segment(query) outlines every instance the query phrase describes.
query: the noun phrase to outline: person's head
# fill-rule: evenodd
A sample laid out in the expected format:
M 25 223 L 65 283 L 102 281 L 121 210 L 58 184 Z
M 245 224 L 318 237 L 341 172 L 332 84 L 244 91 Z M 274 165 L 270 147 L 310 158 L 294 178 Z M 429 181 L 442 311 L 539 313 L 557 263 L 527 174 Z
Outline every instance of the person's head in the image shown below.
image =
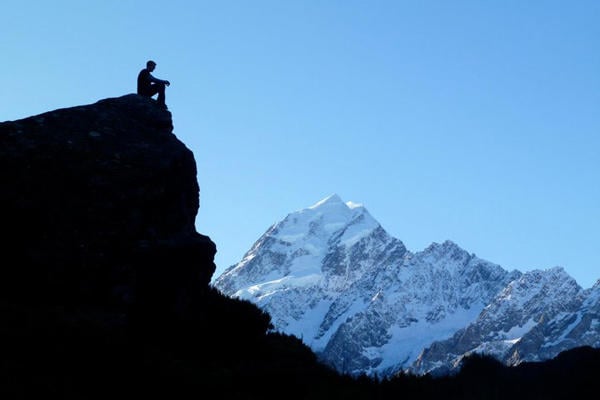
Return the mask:
M 150 60 L 146 63 L 147 68 L 149 71 L 153 71 L 155 69 L 156 63 L 154 61 Z

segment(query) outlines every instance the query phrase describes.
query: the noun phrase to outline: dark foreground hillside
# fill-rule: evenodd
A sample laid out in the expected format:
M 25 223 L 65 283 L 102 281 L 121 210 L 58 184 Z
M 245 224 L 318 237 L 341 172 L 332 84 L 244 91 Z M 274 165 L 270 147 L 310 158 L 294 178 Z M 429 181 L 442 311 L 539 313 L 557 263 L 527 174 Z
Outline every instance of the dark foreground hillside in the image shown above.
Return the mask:
M 57 110 L 21 120 L 0 123 L 0 219 L 3 231 L 0 250 L 0 393 L 1 399 L 57 397 L 63 399 L 167 398 L 266 399 L 372 399 L 405 398 L 482 399 L 509 398 L 546 399 L 583 398 L 583 392 L 593 387 L 600 367 L 600 351 L 589 348 L 575 349 L 547 363 L 523 365 L 512 370 L 486 358 L 470 358 L 458 376 L 441 378 L 402 376 L 381 382 L 365 378 L 344 377 L 320 364 L 313 353 L 296 338 L 270 332 L 270 317 L 248 302 L 226 298 L 208 285 L 214 271 L 215 243 L 195 230 L 195 219 L 200 203 L 194 155 L 175 137 L 170 113 L 155 106 L 154 100 L 129 95 L 83 106 Z

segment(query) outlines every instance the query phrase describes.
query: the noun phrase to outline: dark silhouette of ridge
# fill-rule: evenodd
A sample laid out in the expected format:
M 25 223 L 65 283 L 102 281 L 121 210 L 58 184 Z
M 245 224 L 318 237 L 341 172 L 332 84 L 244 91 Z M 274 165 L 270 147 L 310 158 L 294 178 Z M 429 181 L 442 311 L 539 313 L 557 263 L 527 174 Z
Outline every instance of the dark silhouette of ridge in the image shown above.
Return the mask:
M 582 348 L 566 352 L 550 362 L 508 368 L 484 357 L 472 356 L 458 375 L 441 378 L 402 375 L 382 381 L 341 375 L 319 363 L 313 352 L 295 337 L 273 332 L 270 316 L 251 303 L 226 297 L 209 285 L 214 269 L 215 243 L 195 230 L 200 191 L 193 154 L 173 133 L 172 114 L 147 97 L 132 94 L 0 124 L 0 219 L 4 233 L 0 251 L 0 395 L 4 399 L 55 397 L 63 399 L 122 399 L 153 397 L 173 398 L 268 399 L 394 399 L 414 396 L 423 399 L 543 398 L 548 399 L 579 398 L 593 383 L 600 366 L 600 349 Z

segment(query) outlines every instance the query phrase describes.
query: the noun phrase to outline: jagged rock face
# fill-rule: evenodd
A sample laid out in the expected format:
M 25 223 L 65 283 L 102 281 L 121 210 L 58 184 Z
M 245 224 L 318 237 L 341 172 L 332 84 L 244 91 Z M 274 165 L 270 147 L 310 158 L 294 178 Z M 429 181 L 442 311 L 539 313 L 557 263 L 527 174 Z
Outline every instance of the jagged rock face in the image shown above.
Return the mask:
M 342 202 L 338 195 L 334 195 L 307 209 L 291 214 L 268 230 L 238 264 L 225 271 L 215 282 L 215 286 L 226 294 L 250 300 L 269 312 L 277 329 L 301 338 L 328 364 L 345 373 L 389 374 L 410 365 L 423 347 L 442 337 L 447 337 L 474 319 L 487 303 L 519 273 L 510 273 L 463 250 L 452 242 L 432 245 L 424 251 L 416 254 L 409 253 L 401 241 L 390 236 L 370 215 L 364 207 Z
M 564 302 L 565 297 L 560 297 L 563 301 L 560 309 L 555 309 L 553 313 L 546 313 L 541 321 L 530 331 L 525 334 L 510 350 L 504 360 L 506 364 L 515 365 L 525 361 L 538 361 L 550 359 L 561 352 L 575 347 L 588 346 L 600 348 L 600 280 L 593 287 L 579 293 L 568 302 Z
M 537 326 L 561 313 L 570 313 L 579 308 L 582 300 L 582 288 L 561 268 L 555 268 L 545 271 L 536 270 L 528 272 L 511 282 L 491 300 L 475 321 L 459 331 L 450 339 L 438 341 L 424 351 L 419 357 L 413 368 L 413 372 L 438 374 L 451 372 L 458 368 L 464 355 L 473 352 L 491 355 L 510 364 L 517 364 L 517 360 L 508 363 L 509 356 L 515 352 L 515 346 L 522 346 L 523 336 L 532 335 Z M 531 346 L 522 353 L 526 361 L 536 361 L 543 343 L 539 342 L 537 346 Z M 547 336 L 542 336 L 537 339 L 546 342 Z
M 356 374 L 361 373 L 389 375 L 399 370 L 408 368 L 417 356 L 420 349 L 462 327 L 465 321 L 470 321 L 497 292 L 520 273 L 510 273 L 463 250 L 454 243 L 448 241 L 441 244 L 435 243 L 423 251 L 415 254 L 407 253 L 388 267 L 373 270 L 353 291 L 348 291 L 336 301 L 346 304 L 346 310 L 355 310 L 354 314 L 347 315 L 347 319 L 338 322 L 339 326 L 321 353 L 322 358 L 340 370 Z M 357 304 L 366 304 L 357 312 Z M 366 302 L 365 294 L 372 294 Z
M 434 243 L 419 253 L 408 252 L 401 241 L 388 235 L 363 207 L 351 203 L 345 204 L 336 194 L 309 208 L 291 214 L 268 230 L 238 264 L 231 267 L 215 280 L 215 286 L 225 294 L 250 300 L 270 314 L 276 329 L 299 337 L 317 353 L 322 361 L 344 373 L 390 376 L 401 370 L 419 374 L 446 374 L 456 372 L 465 356 L 474 352 L 489 355 L 509 365 L 552 358 L 561 351 L 584 345 L 597 346 L 600 342 L 598 310 L 599 285 L 586 293 L 561 267 L 527 272 L 510 271 L 467 252 L 452 242 Z
M 184 307 L 184 292 L 207 286 L 214 269 L 213 258 L 216 249 L 210 239 L 197 233 L 194 225 L 199 203 L 199 191 L 193 154 L 172 132 L 171 113 L 157 107 L 153 100 L 132 94 L 100 101 L 94 104 L 57 110 L 20 120 L 0 123 L 0 182 L 3 192 L 0 198 L 0 211 L 4 235 L 0 279 L 0 297 L 11 301 L 44 302 L 63 304 L 110 304 L 119 307 L 138 301 L 152 291 L 164 291 L 165 300 L 174 307 Z M 174 269 L 168 274 L 161 273 L 170 266 Z

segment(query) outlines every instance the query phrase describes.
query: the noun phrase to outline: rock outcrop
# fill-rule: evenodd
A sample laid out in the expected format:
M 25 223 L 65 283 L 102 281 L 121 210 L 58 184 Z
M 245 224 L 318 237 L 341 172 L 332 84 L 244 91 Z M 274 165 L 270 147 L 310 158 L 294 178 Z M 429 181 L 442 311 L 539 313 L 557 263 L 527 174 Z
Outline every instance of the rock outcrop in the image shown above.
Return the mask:
M 32 117 L 0 124 L 0 219 L 2 227 L 0 275 L 0 398 L 29 398 L 53 393 L 62 398 L 134 398 L 139 395 L 174 393 L 187 390 L 196 381 L 180 376 L 173 364 L 184 355 L 196 359 L 196 369 L 207 363 L 197 356 L 211 338 L 209 325 L 215 325 L 215 299 L 209 304 L 209 282 L 215 268 L 213 260 L 217 248 L 210 238 L 196 232 L 195 219 L 199 206 L 199 188 L 193 154 L 173 133 L 171 113 L 156 106 L 153 100 L 133 94 L 102 100 L 94 104 L 56 110 Z
M 0 274 L 0 299 L 21 302 L 68 305 L 109 305 L 121 311 L 150 300 L 162 309 L 175 307 L 180 314 L 193 302 L 192 293 L 208 285 L 215 267 L 212 261 L 217 248 L 209 238 L 196 232 L 195 219 L 199 205 L 199 191 L 193 154 L 172 132 L 171 112 L 158 108 L 153 100 L 132 94 L 100 101 L 94 104 L 57 110 L 0 125 L 0 209 L 3 234 Z

